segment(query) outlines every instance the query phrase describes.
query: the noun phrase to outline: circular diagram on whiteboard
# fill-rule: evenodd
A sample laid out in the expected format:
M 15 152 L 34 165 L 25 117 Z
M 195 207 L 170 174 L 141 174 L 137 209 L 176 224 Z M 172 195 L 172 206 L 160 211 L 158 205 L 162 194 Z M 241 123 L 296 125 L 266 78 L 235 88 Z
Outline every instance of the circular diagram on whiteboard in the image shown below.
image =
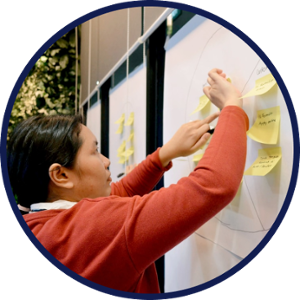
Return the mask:
M 205 271 L 210 276 L 194 275 L 200 283 L 214 278 L 236 265 L 249 255 L 264 238 L 272 226 L 281 210 L 290 186 L 293 163 L 293 136 L 290 117 L 284 96 L 266 63 L 252 48 L 236 35 L 221 25 L 201 16 L 195 16 L 184 28 L 171 38 L 166 47 L 164 130 L 164 141 L 169 140 L 179 126 L 192 120 L 203 119 L 218 110 L 203 93 L 203 87 L 207 85 L 208 72 L 215 67 L 222 69 L 226 74 L 229 80 L 245 95 L 243 107 L 249 118 L 249 128 L 247 140 L 247 155 L 244 175 L 237 193 L 232 202 L 224 209 L 195 232 L 195 238 L 186 243 L 193 244 L 193 264 L 200 269 L 207 260 L 212 261 L 210 265 L 219 264 L 213 272 L 210 268 Z M 194 155 L 187 158 L 181 158 L 174 160 L 172 170 L 165 174 L 165 186 L 175 183 L 183 176 L 188 176 L 194 169 L 204 154 L 209 142 Z M 252 172 L 260 163 L 268 171 Z M 186 245 L 178 247 L 178 255 L 190 247 Z M 261 92 L 254 91 L 258 84 L 267 86 Z M 211 249 L 205 256 L 199 249 Z M 231 262 L 222 265 L 222 257 Z M 223 250 L 231 252 L 233 257 L 228 258 L 228 253 Z M 180 268 L 185 268 L 183 263 L 178 262 Z M 217 120 L 212 123 L 213 127 L 217 127 Z M 166 109 L 172 105 L 172 113 Z M 269 77 L 273 79 L 272 84 L 268 83 Z M 174 260 L 175 249 L 171 254 Z M 177 281 L 185 282 L 184 277 Z M 270 134 L 276 138 L 270 139 Z M 275 155 L 276 159 L 270 160 Z

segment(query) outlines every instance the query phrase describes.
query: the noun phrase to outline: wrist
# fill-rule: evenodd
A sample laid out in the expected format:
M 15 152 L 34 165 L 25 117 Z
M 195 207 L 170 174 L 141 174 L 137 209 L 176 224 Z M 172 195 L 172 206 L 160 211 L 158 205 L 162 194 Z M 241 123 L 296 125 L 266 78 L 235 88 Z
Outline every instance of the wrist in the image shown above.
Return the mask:
M 242 101 L 239 99 L 235 99 L 237 100 L 228 101 L 224 104 L 223 108 L 227 106 L 237 106 L 241 108 L 242 108 Z
M 159 153 L 159 158 L 161 163 L 163 167 L 166 167 L 174 157 L 171 155 L 171 151 L 168 148 L 167 144 L 161 147 L 163 148 L 160 148 Z

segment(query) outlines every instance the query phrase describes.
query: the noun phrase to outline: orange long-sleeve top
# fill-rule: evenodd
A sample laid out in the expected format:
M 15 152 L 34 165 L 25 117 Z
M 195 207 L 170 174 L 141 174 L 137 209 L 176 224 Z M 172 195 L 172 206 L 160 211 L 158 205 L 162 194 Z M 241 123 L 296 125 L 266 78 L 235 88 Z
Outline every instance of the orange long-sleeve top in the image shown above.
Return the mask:
M 150 155 L 129 174 L 117 183 L 112 183 L 112 189 L 111 196 L 92 199 L 83 199 L 71 208 L 65 209 L 48 210 L 25 215 L 24 219 L 33 233 L 43 246 L 59 261 L 71 270 L 83 277 L 98 284 L 117 290 L 140 293 L 160 293 L 154 261 L 160 257 L 190 235 L 227 205 L 234 198 L 242 178 L 246 159 L 246 133 L 249 125 L 247 116 L 243 110 L 234 106 L 228 106 L 222 110 L 212 139 L 203 157 L 190 175 L 179 180 L 177 184 L 155 191 L 151 191 L 166 170 L 170 169 L 171 163 L 164 169 L 159 159 L 159 149 Z

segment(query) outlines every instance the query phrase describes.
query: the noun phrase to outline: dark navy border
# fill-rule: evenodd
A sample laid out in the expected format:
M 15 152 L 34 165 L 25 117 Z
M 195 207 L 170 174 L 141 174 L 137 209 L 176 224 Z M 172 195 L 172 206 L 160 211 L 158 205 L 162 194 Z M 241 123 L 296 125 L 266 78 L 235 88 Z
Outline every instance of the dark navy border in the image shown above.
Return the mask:
M 3 123 L 1 134 L 1 151 L 3 180 L 5 187 L 11 206 L 18 221 L 31 241 L 49 261 L 66 274 L 83 284 L 96 290 L 109 294 L 122 297 L 136 299 L 165 299 L 189 295 L 209 288 L 223 281 L 240 270 L 250 262 L 266 245 L 275 233 L 282 221 L 289 207 L 293 195 L 297 180 L 299 164 L 299 133 L 296 115 L 289 93 L 281 77 L 272 63 L 261 49 L 247 36 L 233 25 L 224 20 L 219 17 L 201 9 L 193 7 L 189 5 L 165 1 L 147 1 L 133 1 L 116 4 L 96 10 L 81 17 L 64 27 L 49 39 L 34 55 L 23 70 L 16 83 L 13 89 L 4 114 Z M 275 78 L 284 96 L 291 120 L 293 133 L 294 145 L 293 143 L 294 156 L 292 173 L 290 185 L 284 203 L 276 220 L 269 231 L 263 239 L 253 251 L 237 265 L 220 276 L 210 281 L 195 287 L 181 291 L 161 294 L 140 294 L 118 291 L 94 283 L 82 277 L 68 269 L 51 255 L 40 243 L 35 237 L 25 222 L 17 207 L 10 185 L 8 174 L 6 158 L 6 138 L 9 120 L 11 112 L 15 99 L 22 84 L 30 70 L 42 54 L 57 40 L 72 29 L 80 24 L 100 15 L 116 10 L 141 6 L 152 6 L 181 9 L 195 13 L 212 20 L 218 23 L 234 33 L 250 46 L 264 62 Z

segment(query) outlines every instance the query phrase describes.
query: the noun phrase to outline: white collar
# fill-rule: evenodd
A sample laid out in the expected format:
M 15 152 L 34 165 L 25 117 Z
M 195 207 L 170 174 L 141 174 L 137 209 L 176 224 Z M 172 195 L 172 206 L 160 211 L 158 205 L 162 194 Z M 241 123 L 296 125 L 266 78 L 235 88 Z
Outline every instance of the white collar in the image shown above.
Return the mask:
M 30 210 L 34 212 L 35 211 L 45 210 L 56 209 L 68 209 L 72 207 L 78 203 L 64 200 L 56 200 L 58 201 L 43 203 L 44 202 L 32 204 L 30 207 Z

